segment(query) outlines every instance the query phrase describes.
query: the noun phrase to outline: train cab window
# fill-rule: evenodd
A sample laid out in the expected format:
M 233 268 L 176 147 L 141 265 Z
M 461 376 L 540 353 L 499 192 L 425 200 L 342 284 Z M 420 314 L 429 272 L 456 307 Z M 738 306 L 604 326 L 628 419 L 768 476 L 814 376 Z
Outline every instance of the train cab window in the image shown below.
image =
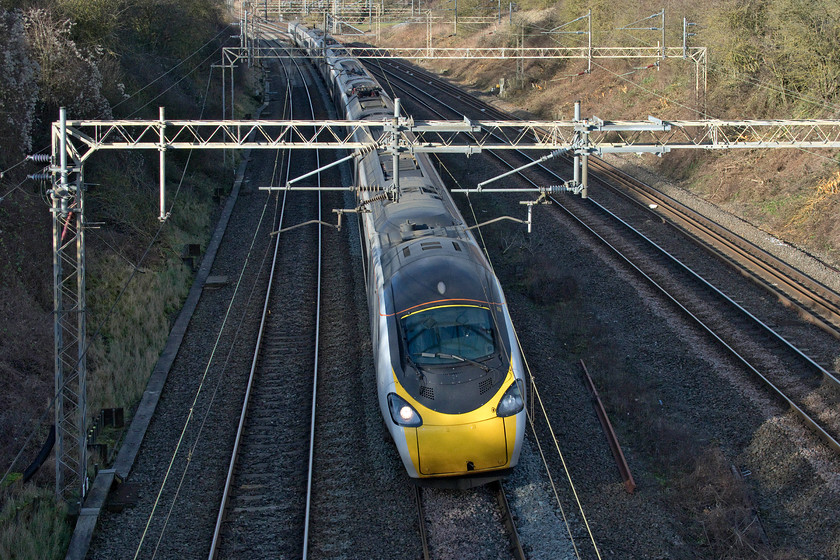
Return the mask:
M 478 305 L 443 305 L 423 309 L 406 314 L 400 318 L 400 324 L 407 352 L 411 360 L 418 365 L 451 365 L 464 362 L 472 362 L 480 366 L 480 360 L 494 354 L 496 347 L 493 317 L 489 308 Z

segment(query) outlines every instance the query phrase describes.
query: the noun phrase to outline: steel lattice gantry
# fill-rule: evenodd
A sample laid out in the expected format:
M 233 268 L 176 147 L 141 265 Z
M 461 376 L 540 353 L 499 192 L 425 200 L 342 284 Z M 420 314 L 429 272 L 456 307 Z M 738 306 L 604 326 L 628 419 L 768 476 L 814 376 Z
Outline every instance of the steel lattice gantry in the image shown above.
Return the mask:
M 661 47 L 562 47 L 558 46 L 536 47 L 438 47 L 434 46 L 418 47 L 356 47 L 342 46 L 330 48 L 344 52 L 349 56 L 361 58 L 386 59 L 510 59 L 515 58 L 538 59 L 649 59 L 660 60 L 664 57 Z M 277 47 L 255 44 L 250 48 L 251 53 L 242 53 L 250 49 L 244 47 L 225 47 L 231 54 L 231 58 L 241 59 L 250 56 L 261 59 L 286 57 L 311 59 L 306 52 L 295 47 Z M 664 58 L 681 59 L 686 58 L 698 63 L 704 63 L 707 51 L 705 47 L 690 47 L 685 54 L 682 47 L 667 47 Z
M 840 148 L 840 120 L 723 120 L 665 121 L 651 117 L 646 121 L 607 121 L 596 117 L 569 121 L 496 121 L 492 120 L 422 121 L 406 117 L 381 121 L 315 120 L 162 120 L 67 121 L 67 154 L 78 167 L 98 150 L 131 149 L 167 150 L 172 149 L 353 149 L 387 148 L 394 134 L 399 135 L 400 152 L 477 153 L 483 150 L 570 150 L 580 155 L 631 152 L 665 153 L 675 149 Z M 58 125 L 53 124 L 53 135 L 59 134 Z
M 65 111 L 62 107 L 60 120 L 57 124 L 59 134 L 54 130 L 52 137 L 53 171 L 53 187 L 50 192 L 53 230 L 55 397 L 55 422 L 56 492 L 58 496 L 83 498 L 87 490 L 86 393 L 86 320 L 84 218 L 84 188 L 81 160 L 68 165 L 67 156 L 72 154 L 67 143 Z

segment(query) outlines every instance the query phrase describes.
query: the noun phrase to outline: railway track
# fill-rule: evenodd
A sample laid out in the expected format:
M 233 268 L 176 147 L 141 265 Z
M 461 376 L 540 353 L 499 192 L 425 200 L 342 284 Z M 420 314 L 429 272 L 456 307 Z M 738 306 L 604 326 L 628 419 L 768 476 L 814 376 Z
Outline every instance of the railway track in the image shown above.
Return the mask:
M 597 160 L 595 166 L 599 175 L 624 188 L 632 195 L 633 199 L 648 207 L 656 207 L 659 215 L 699 239 L 703 248 L 713 251 L 717 256 L 731 261 L 736 268 L 749 271 L 751 279 L 780 298 L 786 304 L 794 306 L 803 319 L 816 323 L 828 333 L 840 339 L 840 295 L 823 284 L 748 240 L 725 228 L 699 213 L 649 186 L 628 176 L 620 170 L 601 160 Z
M 519 538 L 512 513 L 502 483 L 498 481 L 466 492 L 443 491 L 415 486 L 415 502 L 417 506 L 418 523 L 423 559 L 496 558 L 514 558 L 518 560 L 525 560 L 526 556 Z
M 242 412 L 242 443 L 234 447 L 225 500 L 220 508 L 210 557 L 226 558 L 248 556 L 282 558 L 378 557 L 386 550 L 405 550 L 415 538 L 404 519 L 410 510 L 410 487 L 391 443 L 383 438 L 370 353 L 365 296 L 358 267 L 362 249 L 355 243 L 355 224 L 345 224 L 344 235 L 318 226 L 294 227 L 310 220 L 329 220 L 330 209 L 352 205 L 347 193 L 286 192 L 289 217 L 281 223 L 271 298 L 266 305 L 262 343 L 255 353 L 253 386 Z M 304 118 L 325 118 L 316 107 L 319 96 L 312 86 L 319 79 L 308 65 L 286 60 L 287 80 L 300 95 L 308 114 Z M 320 161 L 298 161 L 297 157 L 290 163 L 290 179 L 319 166 Z M 337 167 L 321 175 L 330 184 L 340 184 Z M 273 184 L 286 184 L 286 176 Z
M 725 293 L 742 289 L 733 286 L 741 279 L 728 279 L 724 289 L 705 279 L 709 274 L 700 266 L 697 255 L 678 257 L 633 224 L 633 220 L 650 230 L 662 230 L 660 218 L 650 226 L 650 212 L 644 205 L 648 203 L 665 206 L 664 212 L 688 231 L 691 238 L 740 270 L 761 270 L 749 274 L 764 286 L 780 290 L 785 286 L 787 297 L 811 303 L 801 305 L 799 311 L 832 309 L 837 295 L 818 283 L 810 282 L 817 294 L 806 288 L 807 281 L 789 267 L 732 233 L 663 196 L 651 198 L 650 189 L 612 170 L 610 176 L 621 177 L 623 187 L 647 193 L 646 198 L 629 197 L 637 203 L 631 220 L 623 219 L 592 197 L 589 202 L 554 198 L 555 205 L 581 228 L 606 246 L 684 311 L 713 338 L 721 343 L 777 397 L 784 402 L 835 451 L 840 451 L 840 427 L 832 412 L 837 403 L 840 385 L 831 363 L 832 353 L 813 357 L 810 350 L 814 332 L 800 329 L 782 329 L 761 317 Z M 512 118 L 473 99 L 463 102 L 469 96 L 444 82 L 440 91 L 432 92 L 429 86 L 436 87 L 442 82 L 427 73 L 392 62 L 393 71 L 383 66 L 371 65 L 371 69 L 396 90 L 395 95 L 411 97 L 425 112 L 433 112 L 436 118 L 460 118 L 461 112 L 471 118 Z M 535 186 L 555 183 L 563 179 L 543 165 L 540 171 L 523 175 L 524 180 Z M 838 334 L 831 325 L 833 319 L 820 313 L 819 325 L 832 336 Z M 523 154 L 513 160 L 494 156 L 509 169 L 521 166 Z M 444 92 L 451 100 L 448 104 L 440 101 Z M 728 273 L 714 273 L 715 280 L 724 278 Z M 612 189 L 628 198 L 619 188 Z M 674 229 L 663 234 L 673 236 Z
M 249 555 L 288 558 L 305 557 L 307 553 L 317 387 L 322 247 L 320 229 L 300 228 L 276 237 L 270 277 L 247 389 L 241 412 L 209 558 Z M 278 230 L 311 219 L 321 220 L 321 196 L 314 193 L 290 195 L 284 192 Z M 315 118 L 309 93 L 304 87 L 306 98 L 301 108 L 299 93 L 289 89 L 288 106 L 290 117 Z M 293 163 L 295 168 L 319 166 L 315 156 L 308 153 L 291 155 L 287 153 L 281 183 L 289 180 Z M 292 73 L 303 75 L 301 70 L 282 64 L 286 83 L 292 83 Z M 298 412 L 307 409 L 305 403 L 311 403 L 308 414 Z
M 364 424 L 359 419 L 358 405 L 342 386 L 347 381 L 331 376 L 323 376 L 323 393 L 333 399 L 331 406 L 319 406 L 312 416 L 317 419 L 317 441 L 328 433 L 327 444 L 318 444 L 313 452 L 314 460 L 310 464 L 318 466 L 311 473 L 311 523 L 305 534 L 313 541 L 312 548 L 307 542 L 303 548 L 302 557 L 312 556 L 359 555 L 359 544 L 353 545 L 354 536 L 366 534 L 365 528 L 352 518 L 353 507 L 349 504 L 361 502 L 353 493 L 354 480 L 348 477 L 346 461 L 347 450 L 358 446 L 358 442 L 364 439 L 358 428 Z M 517 535 L 512 512 L 501 484 L 495 484 L 483 489 L 456 493 L 456 500 L 486 500 L 487 495 L 496 497 L 488 506 L 470 510 L 464 514 L 465 527 L 488 514 L 495 521 L 490 530 L 507 537 L 500 546 L 501 558 L 509 557 L 508 548 L 517 559 L 525 557 Z M 425 550 L 424 557 L 428 558 L 430 553 L 427 538 L 431 534 L 435 558 L 455 557 L 449 548 L 441 545 L 440 531 L 425 531 L 426 524 L 422 516 L 418 520 L 418 534 Z M 429 527 L 436 528 L 445 527 L 454 511 L 444 508 L 429 518 Z M 466 543 L 472 543 L 476 557 L 483 556 L 494 541 L 483 539 L 475 540 L 468 530 Z M 322 336 L 321 341 L 331 341 L 339 350 L 343 348 L 339 331 Z M 324 309 L 326 316 L 333 317 L 350 312 L 339 305 Z M 371 556 L 382 555 L 381 545 L 371 550 Z M 418 508 L 423 504 L 419 487 L 416 491 Z M 403 477 L 404 489 L 410 492 L 412 485 Z M 381 502 L 370 506 L 371 511 L 381 510 Z M 319 411 L 325 408 L 330 411 L 329 419 Z M 405 526 L 398 531 L 406 533 Z M 433 490 L 426 490 L 434 494 L 438 493 Z M 336 415 L 347 416 L 336 419 Z
M 384 441 L 378 407 L 375 400 L 366 327 L 366 312 L 357 260 L 348 261 L 347 254 L 358 258 L 361 251 L 351 235 L 325 247 L 324 269 L 340 271 L 325 282 L 323 299 L 324 329 L 318 355 L 322 364 L 319 385 L 336 400 L 321 402 L 315 421 L 316 433 L 325 434 L 332 445 L 315 447 L 308 553 L 309 557 L 380 557 L 386 551 L 417 557 L 418 538 L 411 491 L 390 443 Z M 265 431 L 250 447 L 262 453 L 237 463 L 252 470 L 237 470 L 232 477 L 235 492 L 230 503 L 250 495 L 239 510 L 228 509 L 227 520 L 252 513 L 274 512 L 273 525 L 243 526 L 227 534 L 223 557 L 240 556 L 251 550 L 261 556 L 296 557 L 303 555 L 303 524 L 290 520 L 301 516 L 300 510 L 287 502 L 301 501 L 299 490 L 287 499 L 274 494 L 248 493 L 277 483 L 276 477 L 296 480 L 300 489 L 305 460 L 296 460 L 300 455 L 279 456 L 287 451 L 286 432 L 303 414 L 301 402 L 310 396 L 298 394 L 286 401 L 292 409 L 255 415 L 244 423 Z M 208 431 L 224 433 L 227 420 L 213 413 L 205 437 L 208 441 L 190 448 L 189 482 L 179 496 L 164 492 L 163 498 L 171 500 L 168 531 L 155 517 L 148 526 L 159 541 L 154 551 L 172 557 L 206 549 L 213 524 L 205 521 L 204 509 L 211 509 L 215 521 L 219 504 L 207 504 L 225 479 L 214 474 L 220 450 L 233 440 L 225 436 L 210 438 Z M 127 517 L 142 517 L 132 512 L 108 522 L 113 538 L 95 557 L 130 557 L 134 550 L 111 552 L 124 541 L 131 547 L 144 526 L 128 528 Z M 284 346 L 278 345 L 276 370 L 289 360 L 313 360 L 315 349 L 308 351 L 301 331 L 289 334 Z M 265 399 L 277 401 L 298 390 L 290 370 L 284 370 L 285 374 L 265 389 Z M 291 310 L 290 300 L 301 297 L 293 280 L 272 282 L 287 296 L 280 304 L 286 320 Z M 500 520 L 493 520 L 493 530 L 505 555 L 509 547 Z M 140 480 L 154 480 L 167 465 L 138 469 Z M 161 457 L 167 458 L 177 434 L 160 435 Z M 492 498 L 483 500 L 483 512 L 501 518 Z M 288 265 L 299 270 L 312 255 L 309 251 Z M 203 350 L 188 352 L 186 357 L 203 365 Z M 326 202 L 327 208 L 347 205 L 339 196 Z M 300 214 L 288 215 L 293 222 L 305 221 L 308 204 Z M 312 370 L 301 365 L 302 376 L 311 382 Z M 429 519 L 440 525 L 452 520 L 444 516 Z M 639 207 L 640 220 L 650 220 L 650 213 Z M 224 378 L 220 384 L 222 395 L 230 385 Z M 230 400 L 239 400 L 239 390 L 231 390 Z M 145 503 L 136 510 L 144 516 L 149 509 Z M 651 228 L 670 231 L 655 220 Z M 218 298 L 222 293 L 207 292 L 208 299 Z M 252 411 L 274 404 L 250 405 Z M 173 423 L 166 415 L 158 424 Z M 273 315 L 278 315 L 278 304 L 272 304 Z M 187 495 L 187 486 L 194 486 L 194 494 Z M 430 537 L 437 528 L 430 522 Z M 171 414 L 167 401 L 161 407 Z M 188 379 L 196 373 L 191 371 L 182 377 Z M 218 322 L 218 312 L 209 318 Z M 670 265 L 659 263 L 664 270 Z

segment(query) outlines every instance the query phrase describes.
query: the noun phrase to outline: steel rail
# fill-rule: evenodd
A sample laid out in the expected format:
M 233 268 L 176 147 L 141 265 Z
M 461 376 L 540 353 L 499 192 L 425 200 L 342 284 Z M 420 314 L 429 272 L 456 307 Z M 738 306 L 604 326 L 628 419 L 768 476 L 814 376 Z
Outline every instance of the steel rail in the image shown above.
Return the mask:
M 314 361 L 311 408 L 307 480 L 302 559 L 307 560 L 309 551 L 309 539 L 311 516 L 313 475 L 314 471 L 314 459 L 316 422 L 320 329 L 321 287 L 323 242 L 322 228 L 318 227 L 318 236 L 317 279 L 315 321 Z M 294 64 L 300 78 L 305 87 L 310 114 L 315 120 L 315 112 L 310 89 L 298 60 L 288 57 Z M 318 222 L 322 223 L 322 197 L 319 190 L 318 199 Z M 315 152 L 316 162 L 315 166 L 316 170 L 321 170 L 320 153 L 316 148 Z M 321 176 L 320 171 L 317 175 L 317 186 L 321 187 Z M 287 174 L 286 185 L 290 179 Z
M 526 558 L 513 520 L 513 516 L 502 486 L 500 482 L 496 481 L 493 490 L 501 512 L 502 520 L 511 543 L 511 547 L 515 558 L 522 560 Z M 415 497 L 418 513 L 418 528 L 424 560 L 431 558 L 428 540 L 428 534 L 426 526 L 421 487 L 415 485 Z M 308 490 L 307 501 L 307 519 L 306 526 L 308 529 L 309 503 L 310 497 Z M 307 549 L 305 543 L 303 558 L 307 558 Z M 313 391 L 313 411 L 314 407 L 315 391 Z M 314 436 L 314 414 L 313 416 L 313 438 Z M 310 449 L 315 448 L 313 443 Z M 310 478 L 311 476 L 311 464 L 310 466 Z
M 567 208 L 555 200 L 556 206 L 573 219 L 582 227 L 598 239 L 621 259 L 642 276 L 655 288 L 685 313 L 705 331 L 722 345 L 739 361 L 762 381 L 771 391 L 783 401 L 830 447 L 840 453 L 840 441 L 829 433 L 813 418 L 799 406 L 782 390 L 720 336 L 698 316 L 687 308 L 663 286 L 640 268 L 617 248 Z M 826 371 L 768 326 L 687 266 L 632 226 L 604 207 L 590 199 L 591 203 L 659 251 L 662 255 L 671 260 L 700 282 L 726 300 L 738 310 L 750 318 L 760 327 L 786 344 L 822 372 Z M 836 382 L 836 378 L 830 377 Z
M 430 560 L 431 554 L 429 544 L 429 536 L 426 524 L 425 513 L 422 495 L 422 488 L 418 485 L 414 485 L 414 496 L 417 509 L 418 519 L 418 533 L 420 538 L 423 560 Z M 514 550 L 518 550 L 522 554 L 515 557 L 525 559 L 512 518 L 507 502 L 501 489 L 504 506 L 500 503 L 500 507 L 502 510 L 502 516 L 514 547 Z M 306 550 L 305 548 L 303 557 L 306 558 Z M 307 502 L 310 500 L 308 495 Z
M 581 358 L 580 363 L 588 387 L 593 396 L 594 405 L 596 413 L 608 440 L 609 445 L 623 480 L 627 492 L 632 494 L 636 487 L 636 485 L 625 456 L 618 440 L 618 437 L 613 428 L 599 394 L 583 360 Z
M 731 354 L 754 374 L 777 396 L 784 402 L 830 447 L 840 453 L 840 441 L 829 433 L 818 421 L 813 418 L 735 349 L 721 337 L 699 317 L 688 309 L 673 295 L 634 263 L 616 247 L 553 197 L 549 197 L 557 206 L 614 252 L 619 257 L 645 278 L 658 290 L 682 310 L 704 330 L 725 347 Z M 589 202 L 601 211 L 632 232 L 650 246 L 727 302 L 766 333 L 781 343 L 815 369 L 827 380 L 836 387 L 840 387 L 840 380 L 761 320 L 725 294 L 712 284 L 635 228 L 590 197 Z M 500 160 L 510 167 L 515 165 L 494 154 Z M 536 186 L 532 180 L 524 176 L 524 180 Z M 452 108 L 435 98 L 436 103 Z M 549 169 L 544 170 L 553 174 Z M 430 111 L 435 110 L 429 106 Z M 462 92 L 462 96 L 468 95 Z
M 318 254 L 315 339 L 315 355 L 313 377 L 312 402 L 311 407 L 312 411 L 310 427 L 310 437 L 309 460 L 307 482 L 306 511 L 304 525 L 304 542 L 302 558 L 306 560 L 308 556 L 309 534 L 311 515 L 312 493 L 312 485 L 314 466 L 315 432 L 317 401 L 318 373 L 319 340 L 320 328 L 322 252 L 323 248 L 322 240 L 323 234 L 322 228 L 318 226 Z M 311 115 L 315 119 L 315 112 L 310 89 L 305 87 Z M 318 200 L 318 220 L 322 222 L 322 197 L 319 191 Z M 306 84 L 306 79 L 298 62 L 294 61 L 295 66 L 304 84 Z M 315 150 L 316 162 L 316 169 L 321 167 L 319 150 Z M 321 177 L 320 172 L 317 176 L 317 184 L 321 185 Z
M 422 554 L 423 560 L 430 560 L 430 554 L 427 529 L 426 528 L 425 512 L 422 499 L 422 488 L 418 485 L 414 485 L 414 494 L 418 515 L 418 526 L 422 549 Z
M 502 517 L 502 520 L 511 543 L 511 550 L 513 557 L 519 560 L 526 560 L 526 556 L 520 541 L 513 517 L 513 514 L 508 502 L 502 483 L 497 480 L 490 484 L 491 490 L 495 495 Z
M 723 227 L 699 213 L 651 187 L 630 177 L 626 173 L 599 159 L 596 165 L 589 164 L 591 170 L 594 166 L 602 176 L 606 176 L 630 190 L 638 196 L 642 205 L 655 204 L 670 222 L 702 239 L 701 246 L 711 249 L 720 256 L 737 261 L 736 266 L 742 267 L 746 265 L 756 283 L 792 304 L 803 318 L 813 321 L 824 330 L 840 339 L 840 295 L 824 284 L 802 272 L 741 236 Z

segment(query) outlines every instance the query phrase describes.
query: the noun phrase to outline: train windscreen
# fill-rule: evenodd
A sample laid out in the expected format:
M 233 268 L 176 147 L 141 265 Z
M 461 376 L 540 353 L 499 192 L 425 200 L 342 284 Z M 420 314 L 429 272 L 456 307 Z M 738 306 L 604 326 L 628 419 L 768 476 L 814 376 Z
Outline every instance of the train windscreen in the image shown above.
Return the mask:
M 488 307 L 477 305 L 438 305 L 411 312 L 401 317 L 400 322 L 408 353 L 415 364 L 422 365 L 447 365 L 462 362 L 473 362 L 492 355 L 496 348 L 492 314 Z

